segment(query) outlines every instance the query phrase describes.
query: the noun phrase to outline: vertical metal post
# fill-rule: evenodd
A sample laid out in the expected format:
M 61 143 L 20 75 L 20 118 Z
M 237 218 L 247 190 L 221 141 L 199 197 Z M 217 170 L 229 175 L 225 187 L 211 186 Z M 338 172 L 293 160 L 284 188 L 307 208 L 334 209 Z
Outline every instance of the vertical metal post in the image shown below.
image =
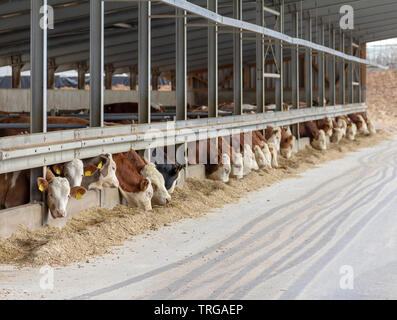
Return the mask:
M 41 15 L 40 11 L 42 7 L 46 8 L 47 4 L 47 0 L 31 0 L 31 49 L 30 53 L 31 69 L 31 102 L 30 125 L 30 132 L 33 133 L 47 132 L 47 25 L 41 25 L 43 21 L 47 22 L 47 13 L 45 8 L 44 12 L 44 16 Z M 30 169 L 30 201 L 43 201 L 43 196 L 37 187 L 37 178 L 43 176 L 43 168 Z M 43 207 L 43 224 L 46 224 L 47 218 L 46 210 Z
M 138 113 L 139 123 L 150 123 L 151 119 L 150 83 L 151 63 L 151 23 L 150 19 L 151 9 L 151 0 L 146 1 L 140 1 L 138 4 L 138 70 L 139 102 Z
M 325 106 L 325 101 L 324 103 L 325 97 L 325 56 L 323 52 L 318 52 L 318 94 L 319 106 Z M 325 37 L 325 30 L 324 23 L 323 25 L 321 22 L 318 36 L 319 42 L 318 40 L 319 44 L 324 45 Z
M 265 81 L 264 77 L 265 67 L 265 49 L 263 36 L 257 33 L 256 38 L 257 38 L 256 43 L 256 95 L 257 109 L 257 113 L 263 113 L 265 108 Z M 263 27 L 265 25 L 264 12 L 264 0 L 256 0 L 256 24 Z
M 241 115 L 243 111 L 242 112 L 243 96 L 243 63 L 242 38 L 241 29 L 237 29 L 233 35 L 233 76 L 234 106 L 234 115 Z M 233 16 L 235 19 L 242 20 L 242 0 L 233 0 Z
M 345 104 L 345 63 L 344 59 L 340 59 L 339 74 L 339 101 L 341 105 Z M 346 51 L 344 50 L 345 36 L 344 34 L 341 30 L 340 35 L 340 51 L 342 52 Z
M 11 57 L 12 63 L 12 88 L 20 88 L 21 86 L 21 70 L 23 66 L 22 62 L 21 61 L 21 56 L 13 56 Z
M 103 127 L 104 123 L 103 106 L 104 101 L 103 98 L 103 91 L 104 81 L 103 77 L 104 67 L 104 2 L 96 0 L 90 0 L 90 127 Z
M 348 63 L 348 75 L 347 79 L 348 95 L 348 103 L 353 103 L 354 99 L 353 78 L 354 80 L 353 65 L 353 64 L 350 60 Z M 348 38 L 348 48 L 347 50 L 349 55 L 353 55 L 353 38 L 351 34 L 350 34 Z
M 361 64 L 360 80 L 360 84 L 361 92 L 360 102 L 366 102 L 366 94 L 367 74 L 367 66 L 363 64 Z M 366 59 L 367 58 L 366 51 L 366 43 L 362 43 L 364 44 L 361 44 L 360 56 L 362 59 Z
M 84 90 L 85 88 L 86 77 L 86 73 L 88 70 L 87 64 L 84 62 L 80 63 L 79 63 L 77 67 L 78 75 L 78 89 L 80 90 Z
M 208 29 L 208 117 L 218 117 L 218 26 L 209 26 Z M 218 12 L 218 0 L 207 0 L 207 8 L 212 11 L 216 13 Z
M 307 107 L 312 107 L 313 105 L 313 79 L 312 56 L 312 50 L 311 48 L 307 48 L 305 54 L 305 85 L 306 99 L 306 103 Z M 305 23 L 306 25 L 305 32 L 305 36 L 306 40 L 311 41 L 312 41 L 312 18 L 309 16 Z
M 329 56 L 330 61 L 329 82 L 329 92 L 330 102 L 331 106 L 336 105 L 336 88 L 335 84 L 336 78 L 336 63 L 335 56 L 331 55 L 332 56 Z M 336 49 L 335 29 L 330 27 L 329 34 L 329 40 L 330 48 L 335 49 Z
M 299 85 L 299 46 L 297 45 L 292 48 L 292 104 L 294 108 L 295 109 L 299 109 L 299 102 L 300 98 Z M 293 36 L 297 38 L 299 37 L 299 12 L 297 11 L 292 13 L 292 20 Z
M 176 120 L 187 120 L 187 46 L 186 23 L 186 11 L 180 9 L 176 9 L 176 13 L 178 17 L 176 19 Z
M 130 81 L 130 90 L 136 90 L 137 79 L 137 75 L 138 69 L 137 65 L 134 65 L 129 67 Z
M 112 64 L 109 64 L 105 65 L 105 70 L 104 68 L 105 74 L 105 89 L 108 90 L 112 90 L 113 79 L 113 75 L 115 70 Z
M 276 80 L 275 89 L 276 107 L 276 111 L 282 111 L 284 99 L 283 94 L 284 66 L 283 68 L 284 63 L 283 58 L 283 42 L 280 40 L 275 40 L 275 51 L 276 59 L 279 70 L 280 77 Z M 277 31 L 284 33 L 284 0 L 280 0 L 280 14 L 278 18 Z

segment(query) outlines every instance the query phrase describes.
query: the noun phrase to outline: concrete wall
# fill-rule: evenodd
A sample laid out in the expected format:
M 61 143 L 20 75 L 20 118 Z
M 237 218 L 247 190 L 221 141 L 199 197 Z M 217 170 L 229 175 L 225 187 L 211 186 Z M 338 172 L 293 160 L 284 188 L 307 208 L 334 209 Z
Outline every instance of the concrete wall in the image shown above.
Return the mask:
M 85 90 L 48 90 L 48 110 L 54 109 L 63 110 L 89 109 L 89 91 Z M 30 112 L 30 89 L 0 89 L 0 111 L 11 112 Z M 118 91 L 112 90 L 104 90 L 104 100 L 105 104 L 119 102 L 138 102 L 138 91 L 132 91 L 122 90 Z M 165 106 L 175 106 L 176 96 L 175 91 L 151 91 L 151 98 L 153 103 L 159 103 Z M 188 93 L 188 102 L 193 104 L 195 95 L 194 93 Z

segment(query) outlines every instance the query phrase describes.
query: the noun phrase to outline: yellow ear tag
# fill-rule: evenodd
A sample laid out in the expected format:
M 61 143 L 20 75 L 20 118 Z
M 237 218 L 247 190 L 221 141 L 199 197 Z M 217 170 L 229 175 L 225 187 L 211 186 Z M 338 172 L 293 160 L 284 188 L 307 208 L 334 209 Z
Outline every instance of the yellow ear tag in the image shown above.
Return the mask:
M 98 164 L 97 168 L 100 169 L 101 169 L 103 165 L 102 161 Z
M 92 172 L 90 171 L 85 171 L 85 176 L 91 176 Z
M 44 188 L 42 184 L 39 185 L 39 189 L 42 193 L 44 190 Z
M 82 195 L 79 191 L 76 196 L 76 200 L 80 200 L 82 197 Z
M 60 169 L 58 167 L 56 170 L 56 174 L 60 175 L 61 173 Z

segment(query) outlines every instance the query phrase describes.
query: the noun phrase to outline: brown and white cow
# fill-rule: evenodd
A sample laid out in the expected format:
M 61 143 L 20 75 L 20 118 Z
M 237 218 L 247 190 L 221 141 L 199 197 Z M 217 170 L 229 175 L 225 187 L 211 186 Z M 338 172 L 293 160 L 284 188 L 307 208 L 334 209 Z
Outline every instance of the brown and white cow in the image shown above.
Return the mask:
M 271 155 L 268 147 L 265 143 L 261 141 L 257 135 L 257 131 L 253 131 L 252 134 L 252 143 L 254 155 L 259 168 L 271 168 Z M 265 153 L 266 151 L 267 155 L 266 157 Z
M 122 195 L 127 202 L 129 206 L 133 207 L 137 207 L 143 209 L 147 211 L 152 210 L 151 200 L 153 196 L 153 188 L 150 180 L 144 177 L 140 174 L 138 170 L 130 161 L 125 155 L 121 154 L 114 154 L 113 159 L 116 164 L 116 172 L 117 178 L 119 182 L 119 189 Z
M 218 143 L 218 146 L 210 139 L 188 143 L 188 163 L 192 165 L 193 164 L 205 164 L 206 174 L 209 179 L 221 181 L 225 182 L 225 183 L 229 181 L 231 170 L 231 162 L 229 152 L 225 152 L 222 148 L 222 145 Z
M 331 118 L 325 118 L 316 121 L 317 128 L 320 130 L 323 130 L 326 136 L 331 137 L 332 137 L 333 131 L 333 123 Z
M 140 174 L 151 181 L 153 189 L 153 195 L 152 200 L 153 204 L 164 205 L 171 201 L 171 197 L 165 186 L 165 181 L 163 176 L 157 169 L 154 163 L 149 162 L 138 154 L 135 150 L 132 149 L 128 152 L 124 154 L 129 160 L 137 169 Z
M 362 116 L 366 123 L 370 134 L 372 135 L 376 134 L 376 129 L 374 125 L 370 119 L 368 117 L 366 112 L 360 112 L 362 113 L 357 113 L 360 114 Z
M 289 159 L 291 158 L 295 141 L 295 137 L 292 135 L 290 130 L 283 128 L 281 130 L 280 155 L 281 154 L 284 158 Z
M 244 175 L 244 163 L 242 154 L 238 151 L 237 146 L 233 146 L 233 140 L 228 137 L 218 137 L 218 146 L 221 146 L 222 154 L 227 153 L 231 161 L 231 171 L 230 176 L 237 179 L 242 179 Z
M 280 153 L 281 134 L 282 136 L 281 129 L 282 128 L 278 127 L 274 128 L 270 126 L 267 126 L 265 130 L 265 137 L 267 141 L 268 144 L 274 144 L 272 145 L 276 146 L 276 151 Z
M 119 182 L 116 175 L 117 167 L 115 162 L 113 159 L 111 154 L 106 154 L 90 159 L 84 160 L 85 165 L 84 170 L 84 176 L 82 182 L 82 186 L 90 190 L 92 189 L 101 190 L 104 188 L 119 188 Z
M 259 167 L 256 161 L 255 155 L 252 148 L 252 132 L 248 133 L 243 133 L 237 134 L 232 136 L 232 145 L 238 148 L 237 151 L 241 152 L 243 156 L 243 175 L 247 175 L 253 170 L 259 170 Z
M 23 171 L 18 171 L 4 174 L 0 174 L 0 209 L 5 209 L 14 207 L 22 205 L 29 203 L 30 197 L 30 192 L 29 188 L 30 184 L 29 177 L 29 170 L 25 170 Z
M 67 207 L 68 201 L 70 196 L 79 200 L 81 199 L 86 192 L 86 189 L 80 186 L 76 186 L 71 188 L 69 182 L 66 178 L 61 177 L 57 177 L 53 174 L 49 168 L 47 168 L 46 173 L 46 177 L 44 178 L 41 177 L 37 179 L 37 186 L 42 193 L 47 192 L 47 204 L 49 208 L 51 214 L 53 218 L 63 218 L 67 216 Z
M 308 122 L 299 123 L 299 129 L 301 138 L 302 137 L 309 137 L 311 141 L 311 145 L 316 149 L 321 150 L 325 150 L 327 149 L 325 132 L 323 130 L 319 130 L 317 126 L 315 121 L 306 121 Z
M 279 167 L 278 166 L 278 154 L 276 146 L 272 143 L 269 143 L 265 137 L 260 131 L 255 131 L 255 133 L 258 138 L 262 143 L 262 151 L 265 156 L 266 159 L 268 164 L 270 164 L 270 167 L 275 168 Z
M 104 112 L 107 113 L 138 113 L 138 103 L 134 102 L 122 102 L 118 103 L 113 103 L 104 105 Z M 161 104 L 157 104 L 152 102 L 151 105 L 151 112 L 154 113 L 159 113 L 164 112 L 166 111 L 164 107 Z
M 347 126 L 346 124 L 346 128 L 342 127 L 333 119 L 332 122 L 333 128 L 333 132 L 331 137 L 330 140 L 332 143 L 339 144 L 339 143 L 345 135 Z M 344 120 L 342 120 L 341 124 L 343 125 L 345 124 Z
M 362 115 L 363 114 L 357 113 L 353 113 L 355 114 L 349 114 L 348 116 L 353 123 L 357 126 L 357 133 L 363 135 L 370 135 L 370 131 L 368 129 L 367 124 Z
M 349 140 L 354 141 L 357 134 L 357 128 L 356 124 L 348 117 L 343 115 L 337 117 L 337 121 L 338 125 L 340 122 L 343 126 L 345 122 L 346 124 L 346 138 Z

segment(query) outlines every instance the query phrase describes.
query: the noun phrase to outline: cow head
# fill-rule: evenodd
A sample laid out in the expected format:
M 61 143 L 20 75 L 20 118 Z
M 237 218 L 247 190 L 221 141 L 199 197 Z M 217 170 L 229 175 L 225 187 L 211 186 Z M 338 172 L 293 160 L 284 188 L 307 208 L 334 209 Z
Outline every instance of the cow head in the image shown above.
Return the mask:
M 274 143 L 268 142 L 269 151 L 271 155 L 271 164 L 272 168 L 278 168 L 278 153 L 276 145 Z
M 52 168 L 54 172 L 57 176 L 62 176 L 66 178 L 68 180 L 71 187 L 77 186 L 81 186 L 82 181 L 84 174 L 84 167 L 83 162 L 79 159 L 73 159 L 72 161 L 62 164 L 56 164 L 52 166 Z
M 326 150 L 326 136 L 324 130 L 321 129 L 316 135 L 311 143 L 313 147 L 314 148 L 318 150 Z
M 272 166 L 272 154 L 267 143 L 263 143 L 262 152 L 264 154 L 265 158 L 265 168 L 271 168 Z
M 359 120 L 357 124 L 357 129 L 359 134 L 366 135 L 370 135 L 370 131 L 368 129 L 367 124 L 362 115 L 358 115 L 358 118 Z
M 258 167 L 258 168 L 262 168 L 266 167 L 267 163 L 265 156 L 261 149 L 257 144 L 255 147 L 254 145 L 254 153 L 255 157 Z
M 346 135 L 349 140 L 354 141 L 357 133 L 357 125 L 356 127 L 355 123 L 351 122 L 351 123 L 347 125 L 347 128 Z
M 152 200 L 154 204 L 164 205 L 171 201 L 171 197 L 167 190 L 165 186 L 165 181 L 163 176 L 157 169 L 155 163 L 148 163 L 141 171 L 142 176 L 149 179 L 152 183 L 153 191 L 153 195 Z
M 248 175 L 251 171 L 252 170 L 258 170 L 259 168 L 257 163 L 255 159 L 255 155 L 253 153 L 250 145 L 249 144 L 245 144 L 244 146 L 243 161 L 243 173 L 244 175 Z
M 280 145 L 280 152 L 283 157 L 287 159 L 290 159 L 292 155 L 293 148 L 294 142 L 295 137 L 292 135 L 288 135 L 283 138 Z
M 337 144 L 340 142 L 344 135 L 344 130 L 345 129 L 341 128 L 334 127 L 333 130 L 333 134 L 331 138 L 331 142 Z
M 376 129 L 371 120 L 368 119 L 367 122 L 367 126 L 370 134 L 372 135 L 376 134 Z
M 82 187 L 77 186 L 70 188 L 69 181 L 65 178 L 60 177 L 56 177 L 48 173 L 46 179 L 42 178 L 38 178 L 37 181 L 38 187 L 41 192 L 47 192 L 47 204 L 50 210 L 50 212 L 53 218 L 62 218 L 67 216 L 67 204 L 70 196 L 79 200 L 86 193 L 86 189 Z
M 94 159 L 97 161 L 93 164 L 85 165 L 84 172 L 85 177 L 89 177 L 96 174 L 95 181 L 89 184 L 88 189 L 96 189 L 101 190 L 105 187 L 114 188 L 119 188 L 119 182 L 116 173 L 117 166 L 113 159 L 111 154 L 106 154 Z
M 244 163 L 242 154 L 239 152 L 233 152 L 232 155 L 231 164 L 232 162 L 231 169 L 231 173 L 232 177 L 234 177 L 238 179 L 242 179 L 244 175 L 243 170 L 244 172 Z
M 153 188 L 150 180 L 148 179 L 143 179 L 139 184 L 138 188 L 139 188 L 138 192 L 132 192 L 124 191 L 123 188 L 119 188 L 120 191 L 123 196 L 126 200 L 129 206 L 134 207 L 135 207 L 148 211 L 152 210 L 152 206 L 151 202 L 153 195 Z
M 231 173 L 231 161 L 229 155 L 225 152 L 222 156 L 221 162 L 218 166 L 217 170 L 209 175 L 210 179 L 222 181 L 226 183 L 229 181 L 229 177 Z
M 343 136 L 346 136 L 347 132 L 347 122 L 343 119 L 338 119 L 337 123 L 338 125 L 342 130 Z

